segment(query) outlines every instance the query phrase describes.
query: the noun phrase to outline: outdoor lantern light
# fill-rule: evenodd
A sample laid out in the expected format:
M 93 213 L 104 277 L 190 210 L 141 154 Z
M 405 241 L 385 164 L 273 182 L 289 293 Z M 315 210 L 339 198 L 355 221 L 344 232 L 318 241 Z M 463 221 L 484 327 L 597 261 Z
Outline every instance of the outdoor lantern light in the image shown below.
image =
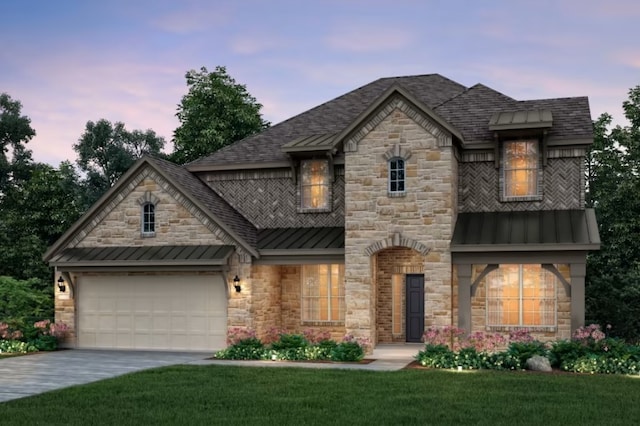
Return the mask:
M 236 275 L 233 280 L 234 285 L 236 293 L 241 291 L 240 278 Z
M 66 290 L 65 280 L 64 280 L 62 276 L 60 276 L 57 281 L 57 284 L 60 292 L 65 292 Z

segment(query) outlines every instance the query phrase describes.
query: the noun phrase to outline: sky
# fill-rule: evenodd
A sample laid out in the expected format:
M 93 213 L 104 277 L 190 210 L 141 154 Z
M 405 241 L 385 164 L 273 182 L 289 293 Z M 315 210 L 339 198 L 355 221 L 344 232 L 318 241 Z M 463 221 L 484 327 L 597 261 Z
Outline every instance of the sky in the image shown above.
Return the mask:
M 22 103 L 22 114 L 29 117 L 37 136 L 27 144 L 35 160 L 57 166 L 61 161 L 77 159 L 72 147 L 81 136 L 88 121 L 122 121 L 128 130 L 153 130 L 167 141 L 166 151 L 172 151 L 171 138 L 179 123 L 175 115 L 180 100 L 187 92 L 185 75 L 188 70 L 221 66 L 261 104 L 264 118 L 274 124 L 382 77 L 437 73 L 469 87 L 479 82 L 518 100 L 588 95 L 593 119 L 608 111 L 616 124 L 626 124 L 621 108 L 630 88 L 640 85 L 640 1 L 634 0 L 155 0 L 4 0 L 0 2 L 0 90 Z

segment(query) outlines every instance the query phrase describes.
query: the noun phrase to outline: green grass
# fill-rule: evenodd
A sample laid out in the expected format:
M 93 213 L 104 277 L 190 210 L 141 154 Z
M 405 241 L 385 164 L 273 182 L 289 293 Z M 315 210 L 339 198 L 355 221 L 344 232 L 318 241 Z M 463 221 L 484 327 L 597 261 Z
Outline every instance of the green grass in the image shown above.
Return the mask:
M 0 404 L 0 424 L 5 425 L 130 425 L 218 425 L 314 425 L 448 425 L 470 424 L 477 425 L 628 425 L 640 422 L 640 379 L 621 376 L 552 375 L 528 373 L 468 372 L 461 373 L 437 370 L 405 370 L 397 372 L 380 372 L 286 368 L 261 368 L 222 366 L 174 366 L 142 372 Z

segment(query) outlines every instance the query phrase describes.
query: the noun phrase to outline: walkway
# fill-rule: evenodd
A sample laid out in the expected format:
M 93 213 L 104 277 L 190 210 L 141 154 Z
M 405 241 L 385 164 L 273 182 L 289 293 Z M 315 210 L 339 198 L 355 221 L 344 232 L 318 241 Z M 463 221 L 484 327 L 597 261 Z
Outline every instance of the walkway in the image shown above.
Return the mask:
M 329 363 L 252 361 L 210 360 L 211 353 L 190 353 L 108 350 L 83 350 L 79 349 L 44 352 L 0 360 L 0 402 L 21 398 L 71 386 L 89 383 L 147 369 L 179 364 L 198 365 L 229 365 L 271 367 L 284 367 L 381 371 L 393 371 L 400 370 L 413 361 L 414 357 L 422 348 L 422 344 L 401 344 L 397 345 L 379 345 L 368 358 L 374 360 L 369 363 Z

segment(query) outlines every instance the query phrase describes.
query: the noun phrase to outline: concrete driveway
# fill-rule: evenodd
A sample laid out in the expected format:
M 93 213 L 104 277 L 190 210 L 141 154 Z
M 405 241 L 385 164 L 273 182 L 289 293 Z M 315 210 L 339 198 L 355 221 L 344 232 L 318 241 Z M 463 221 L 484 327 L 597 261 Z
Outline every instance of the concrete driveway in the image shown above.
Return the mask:
M 129 373 L 157 367 L 179 364 L 189 363 L 210 357 L 212 353 L 187 353 L 165 352 L 101 350 L 81 350 L 77 349 L 52 352 L 44 352 L 23 356 L 0 359 L 0 402 L 24 397 L 70 386 L 97 381 Z

